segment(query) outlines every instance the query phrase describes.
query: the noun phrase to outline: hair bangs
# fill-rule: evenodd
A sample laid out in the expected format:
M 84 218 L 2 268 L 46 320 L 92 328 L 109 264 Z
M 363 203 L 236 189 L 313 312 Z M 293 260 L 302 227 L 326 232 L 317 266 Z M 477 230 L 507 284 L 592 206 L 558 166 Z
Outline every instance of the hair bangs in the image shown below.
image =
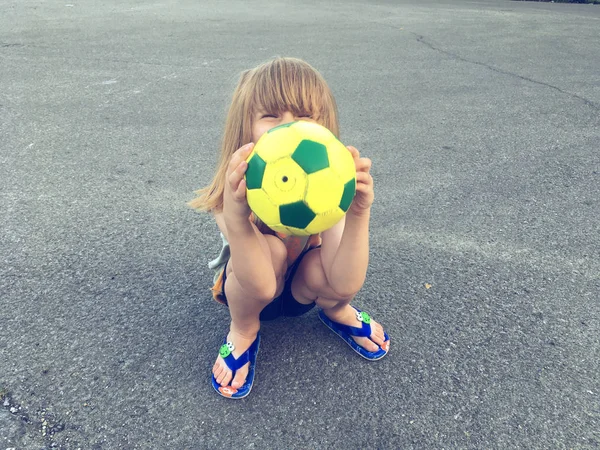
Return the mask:
M 269 64 L 258 67 L 253 78 L 252 98 L 249 105 L 253 113 L 259 111 L 279 113 L 288 110 L 298 116 L 311 116 L 317 121 L 325 115 L 325 111 L 329 110 L 332 106 L 328 100 L 328 88 L 325 82 L 312 67 L 302 61 L 286 58 L 282 58 L 273 61 Z

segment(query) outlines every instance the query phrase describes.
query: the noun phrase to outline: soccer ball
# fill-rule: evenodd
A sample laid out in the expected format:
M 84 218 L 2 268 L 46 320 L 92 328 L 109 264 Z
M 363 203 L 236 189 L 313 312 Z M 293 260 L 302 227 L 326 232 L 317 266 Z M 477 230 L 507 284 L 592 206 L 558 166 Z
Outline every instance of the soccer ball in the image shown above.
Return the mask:
M 270 228 L 282 234 L 299 236 L 317 234 L 335 225 L 344 215 L 349 208 L 355 195 L 356 183 L 356 172 L 354 160 L 350 152 L 326 127 L 310 122 L 298 121 L 275 127 L 262 135 L 248 158 L 248 168 L 246 172 L 247 200 L 251 209 L 258 218 Z

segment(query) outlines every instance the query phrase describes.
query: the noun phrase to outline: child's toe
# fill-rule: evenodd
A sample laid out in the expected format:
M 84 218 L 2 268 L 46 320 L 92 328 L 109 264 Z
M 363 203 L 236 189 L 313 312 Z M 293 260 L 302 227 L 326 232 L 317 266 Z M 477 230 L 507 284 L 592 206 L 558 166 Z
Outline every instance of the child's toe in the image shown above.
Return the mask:
M 230 370 L 229 369 L 224 360 L 219 356 L 217 358 L 213 367 L 213 373 L 215 377 L 215 379 L 219 377 L 218 376 L 226 374 L 226 372 Z
M 381 325 L 377 324 L 374 324 L 376 325 L 372 328 L 373 332 L 372 333 L 371 338 L 375 343 L 379 345 L 383 344 L 385 340 L 385 336 L 384 331 Z
M 235 376 L 231 384 L 234 388 L 238 389 L 243 386 L 247 375 L 247 366 L 237 371 Z
M 217 383 L 223 386 L 227 385 L 231 379 L 231 371 L 226 368 L 222 363 L 221 365 L 218 361 L 213 368 L 213 375 Z
M 369 352 L 374 352 L 378 350 L 379 346 L 369 338 L 354 338 L 358 345 L 359 345 Z
M 224 371 L 219 380 L 218 378 L 217 381 L 221 386 L 225 386 L 229 385 L 232 378 L 232 373 L 229 371 Z

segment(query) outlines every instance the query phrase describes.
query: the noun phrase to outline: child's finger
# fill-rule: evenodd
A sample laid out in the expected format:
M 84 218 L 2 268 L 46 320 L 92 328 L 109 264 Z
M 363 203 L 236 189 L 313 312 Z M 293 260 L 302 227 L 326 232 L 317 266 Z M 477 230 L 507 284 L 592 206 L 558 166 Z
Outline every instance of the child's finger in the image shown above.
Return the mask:
M 360 153 L 359 152 L 355 147 L 351 146 L 346 146 L 346 147 L 350 152 L 352 156 L 354 159 L 358 159 L 360 157 Z
M 239 162 L 238 166 L 230 173 L 228 179 L 232 192 L 236 193 L 239 189 L 240 183 L 244 180 L 244 176 L 246 171 L 248 167 L 248 163 L 244 160 Z
M 240 161 L 237 166 L 232 168 L 232 171 L 229 173 L 228 178 L 229 182 L 233 185 L 237 185 L 239 182 L 243 177 L 246 171 L 248 166 L 246 161 Z
M 246 160 L 248 156 L 249 156 L 253 149 L 254 145 L 253 143 L 249 143 L 239 148 L 234 154 L 240 160 Z
M 254 146 L 253 142 L 243 146 L 234 152 L 232 156 L 228 168 L 228 172 L 232 172 L 239 166 L 240 162 L 245 161 L 250 154 Z
M 246 144 L 236 151 L 239 152 L 242 159 L 247 159 L 254 147 L 254 143 L 250 142 L 251 143 Z
M 367 172 L 357 172 L 356 179 L 357 183 L 357 187 L 358 189 L 358 185 L 371 185 L 373 184 L 373 180 L 371 175 Z
M 242 179 L 238 184 L 236 191 L 235 190 L 234 195 L 237 200 L 241 200 L 245 198 L 246 194 L 246 183 L 245 179 Z
M 355 160 L 355 164 L 357 172 L 361 171 L 364 172 L 369 172 L 371 168 L 372 165 L 372 161 L 368 158 L 360 158 L 357 160 Z

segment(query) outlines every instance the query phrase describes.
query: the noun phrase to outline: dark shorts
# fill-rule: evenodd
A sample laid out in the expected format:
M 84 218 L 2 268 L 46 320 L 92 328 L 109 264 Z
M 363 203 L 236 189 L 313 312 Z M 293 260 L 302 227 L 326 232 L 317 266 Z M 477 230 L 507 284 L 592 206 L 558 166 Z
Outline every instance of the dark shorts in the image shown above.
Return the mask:
M 293 296 L 291 290 L 291 286 L 293 278 L 305 254 L 321 246 L 308 249 L 301 253 L 288 270 L 284 288 L 281 294 L 270 303 L 260 312 L 260 321 L 267 321 L 275 319 L 282 316 L 289 317 L 294 317 L 302 315 L 309 311 L 315 306 L 315 302 L 308 304 L 299 303 Z M 227 305 L 227 300 L 224 292 L 224 288 L 226 280 L 226 273 L 227 265 L 224 266 L 223 273 L 223 292 L 222 297 Z

